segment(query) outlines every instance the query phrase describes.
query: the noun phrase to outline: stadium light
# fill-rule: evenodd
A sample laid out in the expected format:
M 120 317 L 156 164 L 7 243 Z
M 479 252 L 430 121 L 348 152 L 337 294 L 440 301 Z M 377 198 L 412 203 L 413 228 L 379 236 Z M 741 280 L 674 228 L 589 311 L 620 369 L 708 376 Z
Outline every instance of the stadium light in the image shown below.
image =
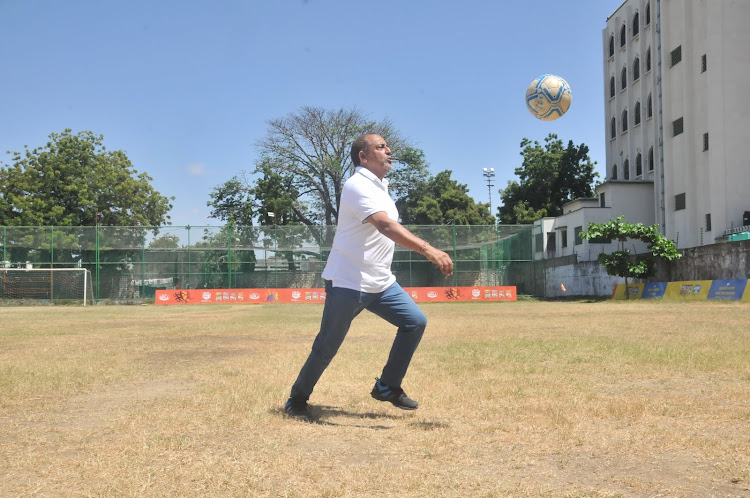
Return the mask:
M 492 210 L 492 187 L 495 185 L 492 183 L 495 176 L 494 168 L 483 168 L 483 175 L 486 180 L 488 188 L 489 200 L 489 206 L 490 214 L 494 217 Z

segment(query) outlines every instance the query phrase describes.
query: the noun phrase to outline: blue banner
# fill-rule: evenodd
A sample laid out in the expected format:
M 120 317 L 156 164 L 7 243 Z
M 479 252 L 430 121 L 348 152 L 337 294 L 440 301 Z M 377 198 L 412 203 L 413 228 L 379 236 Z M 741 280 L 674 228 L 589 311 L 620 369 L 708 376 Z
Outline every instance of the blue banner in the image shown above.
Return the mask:
M 663 299 L 667 286 L 667 282 L 657 282 L 655 283 L 649 283 L 645 284 L 642 295 L 642 299 Z
M 711 285 L 707 298 L 709 299 L 724 300 L 741 300 L 747 283 L 747 279 L 737 279 L 735 280 L 714 280 Z

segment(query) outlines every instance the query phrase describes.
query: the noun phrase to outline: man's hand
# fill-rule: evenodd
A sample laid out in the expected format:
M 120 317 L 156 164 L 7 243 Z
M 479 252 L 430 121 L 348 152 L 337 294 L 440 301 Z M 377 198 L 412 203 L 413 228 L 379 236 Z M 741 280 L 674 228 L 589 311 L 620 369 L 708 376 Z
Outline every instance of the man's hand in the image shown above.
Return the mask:
M 427 245 L 423 253 L 425 257 L 437 266 L 444 275 L 449 276 L 453 274 L 454 265 L 450 256 L 445 252 L 429 245 Z

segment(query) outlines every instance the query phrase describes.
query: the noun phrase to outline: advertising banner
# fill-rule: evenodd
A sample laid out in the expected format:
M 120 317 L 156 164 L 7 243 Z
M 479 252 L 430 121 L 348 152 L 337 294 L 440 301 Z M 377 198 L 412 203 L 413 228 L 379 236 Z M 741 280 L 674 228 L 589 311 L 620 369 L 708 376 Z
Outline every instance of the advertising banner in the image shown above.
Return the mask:
M 627 286 L 629 294 L 629 299 L 640 299 L 644 288 L 644 283 L 631 283 Z M 626 295 L 626 288 L 625 284 L 616 284 L 615 289 L 612 295 L 612 299 L 628 299 Z
M 711 280 L 703 280 L 699 281 L 685 281 L 671 282 L 667 283 L 666 291 L 664 295 L 664 299 L 693 300 L 703 300 L 707 299 L 712 282 Z
M 743 295 L 747 282 L 746 278 L 741 280 L 714 280 L 711 285 L 708 295 L 708 299 L 723 300 L 739 300 L 743 298 Z
M 725 280 L 703 280 L 668 282 L 659 282 L 643 284 L 630 284 L 630 299 L 659 299 L 690 300 L 735 300 L 750 301 L 750 287 L 747 279 L 727 279 Z M 616 284 L 612 299 L 625 299 L 625 284 Z
M 659 299 L 663 298 L 666 290 L 667 284 L 666 282 L 657 282 L 653 283 L 648 283 L 644 285 L 642 296 L 643 299 Z
M 286 303 L 323 303 L 325 299 L 325 292 L 323 288 L 314 288 L 280 289 L 270 288 L 268 289 L 184 289 L 156 290 L 155 304 L 160 305 L 221 304 Z M 417 302 L 460 302 L 483 301 L 517 301 L 516 286 L 503 286 L 501 287 L 405 287 L 404 290 Z

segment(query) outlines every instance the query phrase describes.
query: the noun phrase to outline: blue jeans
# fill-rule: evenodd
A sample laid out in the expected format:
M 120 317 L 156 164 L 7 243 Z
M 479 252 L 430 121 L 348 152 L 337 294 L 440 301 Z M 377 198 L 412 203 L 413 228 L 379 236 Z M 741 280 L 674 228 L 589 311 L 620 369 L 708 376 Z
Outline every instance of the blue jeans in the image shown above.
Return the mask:
M 400 387 L 414 353 L 421 339 L 427 324 L 426 316 L 397 282 L 381 293 L 367 293 L 345 288 L 332 287 L 331 282 L 326 280 L 326 299 L 319 333 L 315 339 L 309 356 L 291 390 L 291 396 L 309 399 L 314 387 L 342 344 L 353 320 L 365 308 L 398 328 L 388 359 L 380 378 L 383 384 L 393 387 Z

